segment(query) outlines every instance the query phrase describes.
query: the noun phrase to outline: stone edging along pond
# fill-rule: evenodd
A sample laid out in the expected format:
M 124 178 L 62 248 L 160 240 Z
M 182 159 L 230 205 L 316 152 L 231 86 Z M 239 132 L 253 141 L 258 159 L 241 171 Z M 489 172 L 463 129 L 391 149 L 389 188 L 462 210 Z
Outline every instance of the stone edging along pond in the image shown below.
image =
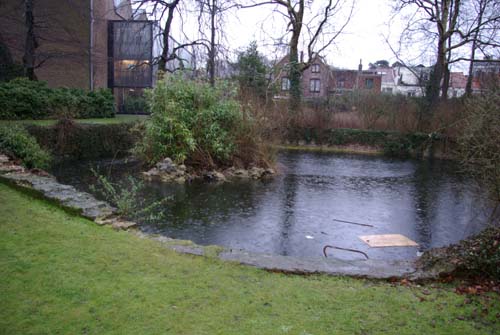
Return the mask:
M 252 266 L 270 271 L 277 272 L 300 274 L 316 274 L 339 275 L 377 279 L 404 278 L 419 280 L 436 278 L 440 274 L 427 272 L 417 269 L 414 261 L 357 260 L 347 261 L 332 257 L 326 258 L 304 258 L 254 253 L 216 246 L 203 246 L 197 245 L 190 241 L 177 240 L 163 236 L 146 234 L 136 229 L 137 223 L 125 220 L 116 215 L 116 209 L 105 202 L 98 200 L 88 193 L 78 191 L 74 187 L 58 183 L 54 177 L 40 171 L 29 171 L 16 164 L 0 154 L 0 182 L 10 185 L 22 191 L 54 203 L 64 209 L 89 219 L 100 225 L 109 225 L 118 230 L 126 230 L 142 238 L 147 238 L 158 241 L 168 248 L 180 253 L 210 257 Z

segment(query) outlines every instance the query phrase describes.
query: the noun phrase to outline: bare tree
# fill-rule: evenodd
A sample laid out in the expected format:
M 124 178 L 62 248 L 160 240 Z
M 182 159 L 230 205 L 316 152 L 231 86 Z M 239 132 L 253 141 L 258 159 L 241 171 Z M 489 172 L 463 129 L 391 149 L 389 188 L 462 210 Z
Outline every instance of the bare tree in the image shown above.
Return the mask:
M 205 46 L 207 50 L 207 72 L 210 85 L 214 87 L 217 68 L 217 61 L 224 52 L 223 42 L 225 39 L 224 25 L 225 21 L 225 16 L 228 11 L 236 8 L 237 7 L 234 1 L 226 0 L 195 0 L 198 6 L 198 17 L 199 31 L 201 40 L 205 42 Z
M 472 29 L 469 35 L 472 40 L 471 47 L 468 74 L 466 89 L 466 94 L 470 96 L 472 93 L 472 87 L 474 63 L 479 61 L 476 58 L 476 53 L 479 51 L 486 55 L 485 49 L 489 47 L 500 48 L 500 39 L 498 33 L 500 29 L 500 3 L 495 0 L 472 0 L 467 12 L 472 13 L 471 22 Z
M 31 80 L 35 80 L 36 78 L 35 74 L 36 60 L 36 50 L 39 46 L 37 38 L 35 34 L 34 4 L 34 0 L 24 0 L 24 6 L 25 26 L 26 30 L 24 51 L 23 60 L 24 75 Z
M 458 48 L 460 45 L 456 44 L 452 45 L 452 36 L 457 31 L 457 27 L 459 16 L 461 9 L 461 0 L 400 0 L 400 10 L 406 7 L 413 7 L 422 15 L 414 15 L 414 21 L 409 23 L 406 33 L 413 33 L 411 28 L 421 30 L 431 41 L 433 35 L 437 41 L 435 48 L 436 60 L 434 64 L 428 84 L 426 95 L 431 109 L 439 101 L 440 91 L 443 98 L 447 98 L 448 82 L 445 81 L 441 87 L 441 83 L 445 77 L 449 76 L 449 60 L 448 56 L 452 49 Z
M 301 99 L 301 78 L 304 71 L 309 68 L 316 58 L 330 46 L 343 31 L 351 19 L 355 4 L 355 0 L 350 1 L 332 0 L 325 1 L 325 5 L 315 6 L 312 1 L 296 0 L 268 0 L 270 1 L 252 2 L 240 5 L 240 8 L 247 8 L 264 5 L 275 5 L 274 12 L 278 15 L 284 17 L 287 22 L 287 29 L 289 53 L 288 51 L 289 63 L 288 74 L 290 81 L 290 111 L 293 113 L 297 112 L 300 107 Z M 306 44 L 307 60 L 299 59 L 299 44 L 302 40 Z M 344 17 L 340 17 L 348 2 L 349 8 Z
M 492 41 L 485 38 L 488 27 L 499 20 L 498 4 L 496 10 L 490 10 L 487 19 L 484 14 L 486 9 L 497 1 L 491 0 L 399 0 L 396 10 L 400 12 L 407 8 L 413 11 L 409 16 L 409 20 L 402 34 L 402 40 L 414 41 L 414 36 L 420 34 L 425 44 L 434 46 L 433 52 L 436 56 L 426 93 L 429 111 L 434 108 L 440 97 L 447 99 L 450 75 L 450 65 L 457 62 L 470 59 L 459 56 L 459 51 L 469 44 L 475 41 L 476 45 L 473 49 L 477 49 L 477 45 L 493 45 Z M 479 10 L 475 13 L 469 9 L 475 1 L 480 3 Z M 482 10 L 480 9 L 482 1 L 489 4 Z M 487 4 L 483 3 L 483 7 Z
M 174 22 L 174 18 L 183 19 L 183 13 L 188 13 L 186 7 L 192 4 L 189 0 L 132 0 L 132 4 L 134 8 L 134 12 L 142 11 L 148 16 L 159 22 L 159 33 L 154 38 L 159 37 L 161 42 L 161 52 L 159 56 L 153 60 L 158 66 L 161 71 L 167 72 L 171 72 L 183 67 L 184 60 L 180 54 L 182 50 L 187 50 L 191 47 L 202 45 L 203 46 L 207 44 L 199 39 L 189 39 L 183 31 L 179 32 L 184 38 L 184 42 L 178 42 L 173 38 Z M 173 67 L 173 69 L 169 69 L 168 63 L 176 60 L 180 63 L 179 67 Z

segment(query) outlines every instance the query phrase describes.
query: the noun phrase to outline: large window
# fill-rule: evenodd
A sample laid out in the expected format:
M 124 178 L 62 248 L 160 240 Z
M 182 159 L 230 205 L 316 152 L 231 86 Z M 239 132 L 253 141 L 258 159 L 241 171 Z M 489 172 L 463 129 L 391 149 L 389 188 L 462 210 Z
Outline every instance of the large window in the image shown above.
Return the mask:
M 312 92 L 319 93 L 321 89 L 321 84 L 320 79 L 311 79 L 310 82 L 310 92 Z
M 284 91 L 289 91 L 290 89 L 290 82 L 289 78 L 285 77 L 284 76 L 281 80 L 281 90 Z
M 311 72 L 314 73 L 319 73 L 320 71 L 320 65 L 318 64 L 313 64 L 311 67 Z
M 146 21 L 109 21 L 108 35 L 108 72 L 108 87 L 113 88 L 119 87 L 126 88 L 143 88 L 152 86 L 152 71 L 153 23 Z

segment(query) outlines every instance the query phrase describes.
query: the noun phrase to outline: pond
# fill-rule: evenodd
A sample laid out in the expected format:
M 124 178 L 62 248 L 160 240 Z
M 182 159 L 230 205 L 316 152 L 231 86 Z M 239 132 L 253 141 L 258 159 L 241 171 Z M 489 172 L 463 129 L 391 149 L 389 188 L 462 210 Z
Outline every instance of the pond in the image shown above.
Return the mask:
M 488 205 L 476 195 L 477 186 L 469 179 L 457 173 L 456 165 L 450 162 L 435 160 L 398 160 L 375 156 L 283 151 L 278 154 L 280 175 L 270 180 L 256 181 L 242 181 L 219 184 L 196 183 L 181 185 L 146 181 L 144 195 L 150 202 L 171 196 L 169 203 L 165 205 L 163 218 L 152 222 L 142 223 L 140 229 L 145 232 L 165 235 L 173 238 L 191 240 L 200 245 L 217 245 L 254 252 L 305 257 L 322 256 L 325 244 L 364 251 L 372 259 L 414 259 L 421 251 L 450 244 L 481 231 L 488 213 Z M 112 179 L 118 181 L 130 175 L 139 175 L 140 168 L 137 164 L 100 161 L 60 165 L 52 171 L 60 181 L 88 191 L 94 179 L 89 167 L 98 167 L 102 173 L 109 172 Z M 418 243 L 419 247 L 397 247 L 371 248 L 358 237 L 376 234 L 402 234 Z M 359 254 L 336 250 L 330 253 L 341 259 L 360 259 Z

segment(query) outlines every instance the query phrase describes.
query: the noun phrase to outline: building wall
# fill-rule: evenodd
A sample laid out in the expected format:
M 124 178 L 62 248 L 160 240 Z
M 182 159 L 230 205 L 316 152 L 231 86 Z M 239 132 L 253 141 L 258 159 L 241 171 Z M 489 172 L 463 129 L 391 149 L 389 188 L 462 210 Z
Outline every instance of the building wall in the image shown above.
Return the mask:
M 74 1 L 66 0 L 45 0 L 41 2 L 35 1 L 34 14 L 39 46 L 35 51 L 39 57 L 38 62 L 44 62 L 35 71 L 37 78 L 48 82 L 49 86 L 54 87 L 60 86 L 86 88 L 89 82 L 88 67 L 89 15 L 88 17 L 89 0 Z M 22 1 L 14 0 L 1 0 L 0 5 L 0 26 L 5 42 L 12 54 L 14 61 L 21 64 L 24 51 L 24 43 L 26 31 L 24 24 L 24 5 Z
M 302 93 L 304 98 L 324 98 L 328 96 L 328 94 L 331 78 L 330 70 L 328 66 L 322 60 L 318 58 L 310 67 L 303 72 L 301 80 Z M 320 88 L 319 92 L 311 91 L 311 80 L 319 80 Z M 319 69 L 319 72 L 313 72 L 314 67 L 316 64 Z
M 382 81 L 382 76 L 374 72 L 369 71 L 343 70 L 332 70 L 332 78 L 333 78 L 331 86 L 330 91 L 335 94 L 340 94 L 345 91 L 350 91 L 358 89 L 363 90 L 369 90 L 373 92 L 379 93 L 381 91 Z M 371 84 L 368 82 L 369 80 Z
M 35 22 L 38 26 L 36 32 L 39 36 L 39 45 L 36 52 L 43 64 L 34 71 L 39 80 L 47 81 L 50 87 L 90 88 L 89 72 L 90 32 L 90 0 L 44 0 L 43 2 L 35 1 L 34 13 Z M 94 6 L 94 22 L 93 79 L 94 87 L 107 87 L 107 39 L 108 33 L 107 20 L 113 20 L 127 19 L 133 16 L 129 0 L 124 0 L 115 11 L 114 0 L 93 0 Z M 15 62 L 22 63 L 26 30 L 24 24 L 24 6 L 21 0 L 0 0 L 0 30 L 7 46 L 11 52 Z
M 129 0 L 122 1 L 116 8 L 113 0 L 94 0 L 94 41 L 93 64 L 93 79 L 94 87 L 107 87 L 108 81 L 108 20 L 129 20 L 132 16 L 132 11 Z

